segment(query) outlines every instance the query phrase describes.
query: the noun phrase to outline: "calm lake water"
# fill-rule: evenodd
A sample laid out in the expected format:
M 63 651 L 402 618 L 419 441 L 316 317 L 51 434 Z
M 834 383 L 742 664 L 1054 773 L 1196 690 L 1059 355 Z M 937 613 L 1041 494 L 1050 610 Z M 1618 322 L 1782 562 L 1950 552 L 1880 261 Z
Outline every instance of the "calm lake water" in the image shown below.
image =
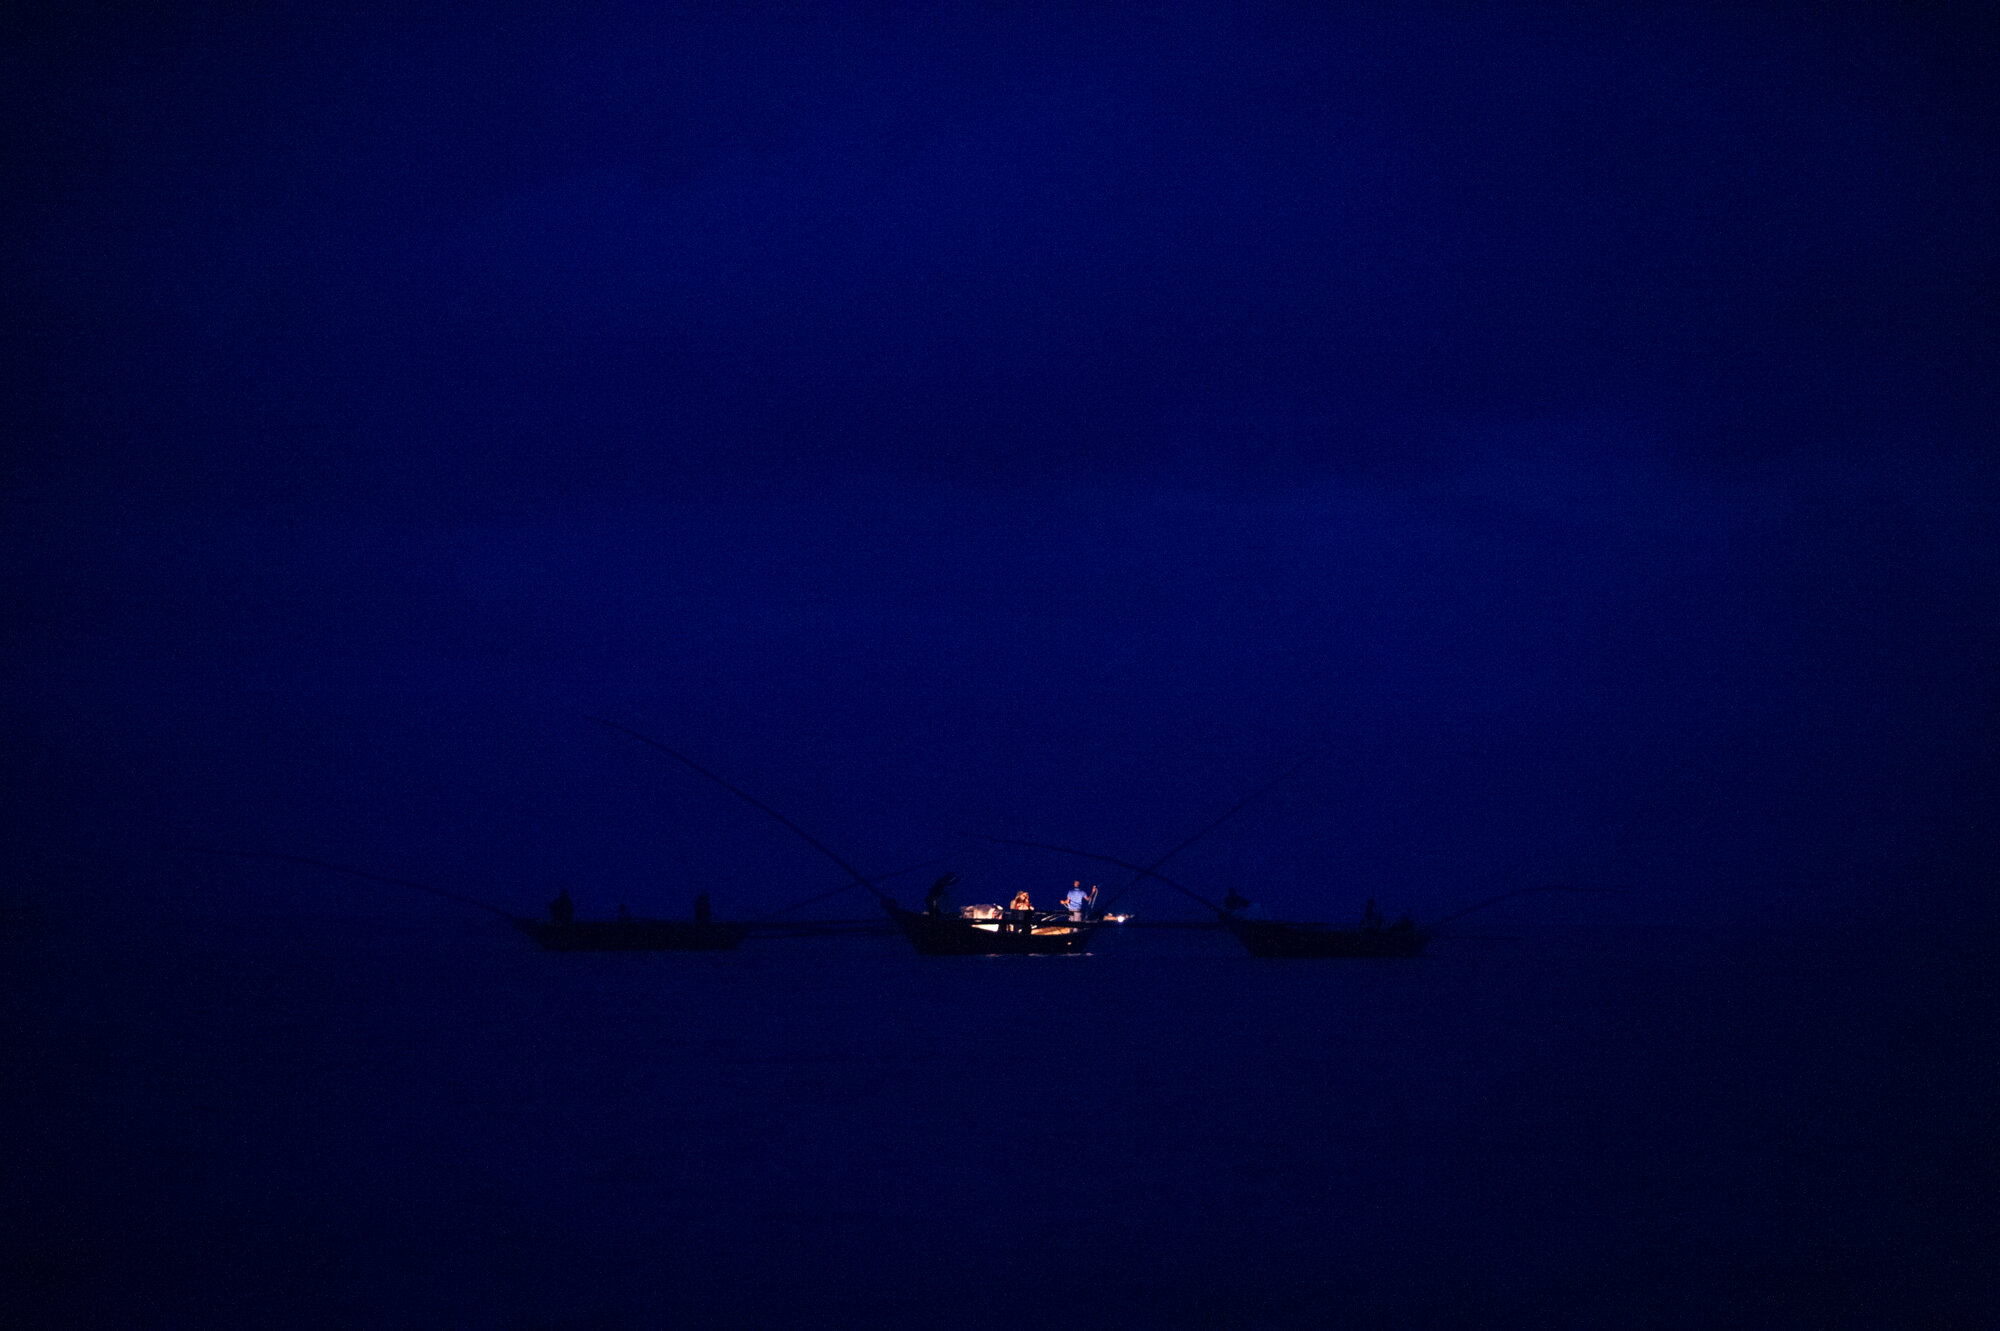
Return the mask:
M 923 959 L 895 938 L 754 941 L 727 955 L 550 955 L 480 916 L 206 918 L 194 908 L 172 918 L 16 921 L 5 934 L 10 1145 L 4 1218 L 10 1304 L 29 1326 L 636 1327 L 649 1326 L 1992 1325 L 1996 1152 L 1991 947 L 1933 952 L 1832 935 L 1722 939 L 1691 931 L 1547 932 L 1525 940 L 1443 939 L 1418 963 L 1258 963 L 1215 933 L 1124 932 L 1083 958 Z

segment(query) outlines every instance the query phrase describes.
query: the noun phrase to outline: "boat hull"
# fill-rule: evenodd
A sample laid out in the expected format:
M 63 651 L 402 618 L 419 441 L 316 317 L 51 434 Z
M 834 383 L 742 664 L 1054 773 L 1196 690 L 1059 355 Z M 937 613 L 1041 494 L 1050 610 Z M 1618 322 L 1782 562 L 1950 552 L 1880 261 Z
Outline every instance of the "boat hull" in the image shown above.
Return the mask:
M 1099 922 L 1091 920 L 1074 921 L 1064 914 L 1008 913 L 999 920 L 974 920 L 951 915 L 933 915 L 892 906 L 884 907 L 916 950 L 923 955 L 1049 955 L 1084 951 Z
M 735 949 L 748 931 L 743 925 L 714 922 L 634 918 L 625 920 L 554 922 L 516 919 L 517 925 L 547 951 L 715 951 Z
M 1404 959 L 1417 957 L 1428 943 L 1429 934 L 1416 928 L 1357 928 L 1314 923 L 1229 919 L 1224 923 L 1249 953 L 1260 958 L 1299 959 L 1341 958 Z

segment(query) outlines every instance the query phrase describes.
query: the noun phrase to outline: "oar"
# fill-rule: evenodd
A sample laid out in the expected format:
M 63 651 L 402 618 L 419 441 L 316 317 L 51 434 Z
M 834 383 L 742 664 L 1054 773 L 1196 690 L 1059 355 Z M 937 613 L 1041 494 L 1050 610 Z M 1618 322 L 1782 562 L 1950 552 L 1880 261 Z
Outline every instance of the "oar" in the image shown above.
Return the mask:
M 316 867 L 422 892 L 472 906 L 517 922 L 523 918 L 492 904 L 461 894 L 372 872 L 368 870 L 307 857 L 283 853 L 247 851 L 201 847 L 172 847 L 186 852 L 240 858 L 284 861 Z
M 622 724 L 597 716 L 585 714 L 584 718 L 617 730 L 654 748 L 704 776 L 776 820 L 842 869 L 886 907 L 896 907 L 896 902 L 829 848 L 770 806 L 684 755 Z

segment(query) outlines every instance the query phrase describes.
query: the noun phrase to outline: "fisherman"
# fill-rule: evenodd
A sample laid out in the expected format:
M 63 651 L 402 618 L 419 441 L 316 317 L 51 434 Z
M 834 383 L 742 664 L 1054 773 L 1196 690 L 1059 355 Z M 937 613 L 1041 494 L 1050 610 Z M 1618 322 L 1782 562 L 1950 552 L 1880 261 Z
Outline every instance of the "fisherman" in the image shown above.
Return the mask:
M 1225 911 L 1231 913 L 1241 912 L 1249 909 L 1253 903 L 1233 886 L 1226 893 L 1223 905 Z
M 927 894 L 925 904 L 926 914 L 935 917 L 942 915 L 949 888 L 959 880 L 955 873 L 947 872 L 935 880 Z
M 1362 928 L 1371 931 L 1380 930 L 1383 926 L 1383 917 L 1375 899 L 1371 898 L 1366 901 L 1362 922 Z
M 694 904 L 694 920 L 700 924 L 708 924 L 711 920 L 711 905 L 709 892 L 703 891 L 697 894 Z
M 1390 932 L 1409 933 L 1414 932 L 1415 928 L 1414 922 L 1409 910 L 1405 909 L 1394 924 L 1390 926 Z
M 575 911 L 574 905 L 565 885 L 559 891 L 558 895 L 549 903 L 548 910 L 552 921 L 559 925 L 565 925 L 574 921 Z
M 1072 888 L 1063 899 L 1063 904 L 1067 909 L 1072 920 L 1082 920 L 1088 908 L 1093 905 L 1097 895 L 1097 888 L 1095 884 L 1087 893 L 1081 887 L 1080 880 L 1073 881 Z
M 633 920 L 626 904 L 620 903 L 617 908 L 617 921 L 620 923 L 629 923 Z

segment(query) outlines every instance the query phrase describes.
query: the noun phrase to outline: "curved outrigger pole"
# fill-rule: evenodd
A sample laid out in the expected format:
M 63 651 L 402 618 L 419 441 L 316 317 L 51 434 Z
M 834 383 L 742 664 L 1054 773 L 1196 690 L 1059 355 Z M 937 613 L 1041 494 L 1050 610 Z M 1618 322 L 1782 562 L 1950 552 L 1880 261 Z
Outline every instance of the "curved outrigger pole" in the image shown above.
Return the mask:
M 1223 917 L 1229 915 L 1226 910 L 1157 872 L 1160 866 L 1222 825 L 1243 809 L 1294 775 L 1312 759 L 1309 754 L 1265 784 L 1244 797 L 1206 825 L 1144 866 L 1088 851 L 1033 842 L 1011 840 L 972 833 L 958 834 L 990 842 L 1049 850 L 1113 864 L 1132 871 L 1135 876 L 1132 881 L 1106 901 L 1099 911 L 1100 915 L 1147 876 L 1156 879 Z
M 886 907 L 896 908 L 895 901 L 833 851 L 781 813 L 688 757 L 631 728 L 605 718 L 586 714 L 584 718 L 617 730 L 648 745 L 672 758 L 712 781 L 777 821 L 837 865 Z
M 1521 888 L 1489 898 L 1421 927 L 1406 921 L 1387 928 L 1379 926 L 1345 927 L 1314 922 L 1251 920 L 1216 904 L 1158 872 L 1156 866 L 1141 866 L 1121 859 L 1075 848 L 967 833 L 989 842 L 1042 849 L 1120 865 L 1141 876 L 1154 878 L 1216 913 L 1219 921 L 1253 956 L 1265 958 L 1332 958 L 1336 957 L 1413 958 L 1421 953 L 1437 927 L 1506 900 L 1541 892 L 1593 892 L 1589 890 L 1553 885 Z
M 1246 807 L 1292 776 L 1312 758 L 1308 755 L 1264 785 L 1243 798 L 1211 822 L 1164 853 L 1143 869 L 1133 866 L 1135 877 L 1132 882 L 1108 900 L 1102 909 L 1108 911 L 1111 905 L 1149 875 L 1161 865 L 1213 831 Z
M 994 837 L 976 833 L 960 833 L 966 836 L 994 843 L 1046 850 L 1109 863 L 1131 870 L 1142 877 L 1154 878 L 1227 920 L 1235 914 L 1212 902 L 1157 871 L 1157 867 L 1141 866 L 1118 858 L 1076 848 L 1021 840 Z M 1427 932 L 1504 901 L 1527 895 L 1552 892 L 1598 894 L 1600 890 L 1559 885 L 1538 885 L 1513 890 L 1484 900 L 1418 927 Z
M 1156 867 L 1138 865 L 1118 858 L 1074 848 L 1022 840 L 994 837 L 983 834 L 966 832 L 961 835 L 993 843 L 1046 850 L 1109 863 L 1132 871 L 1140 878 L 1153 878 L 1201 905 L 1215 912 L 1220 917 L 1228 916 L 1228 911 L 1157 871 Z
M 850 882 L 839 887 L 757 916 L 758 922 L 775 922 L 779 917 L 852 890 L 856 884 Z M 902 876 L 924 869 L 947 864 L 951 856 L 933 858 L 905 868 L 881 875 L 873 881 L 878 882 Z
M 1562 885 L 1539 885 L 1513 890 L 1482 901 L 1424 925 L 1424 929 L 1434 929 L 1486 908 L 1520 896 L 1549 892 L 1557 892 L 1583 894 L 1599 894 L 1601 889 L 1580 888 Z
M 687 757 L 621 724 L 599 717 L 585 717 L 636 738 L 720 785 L 773 818 L 841 868 L 872 895 L 919 953 L 933 955 L 965 955 L 1075 953 L 1084 949 L 1098 923 L 1072 920 L 1065 913 L 1041 915 L 1031 911 L 1008 911 L 1004 919 L 988 921 L 942 915 L 934 906 L 922 912 L 906 909 L 828 847 L 779 812 Z

